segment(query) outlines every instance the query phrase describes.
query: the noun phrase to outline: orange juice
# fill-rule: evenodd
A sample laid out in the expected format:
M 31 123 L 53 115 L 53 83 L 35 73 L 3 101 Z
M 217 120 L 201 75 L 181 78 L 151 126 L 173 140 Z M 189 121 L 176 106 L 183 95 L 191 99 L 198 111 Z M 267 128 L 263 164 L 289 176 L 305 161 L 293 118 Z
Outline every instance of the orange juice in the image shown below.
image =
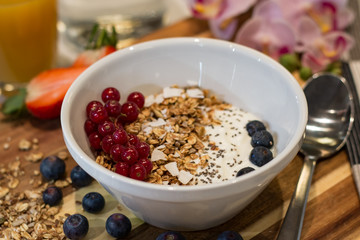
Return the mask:
M 56 0 L 0 0 L 0 83 L 10 83 L 16 85 L 20 85 L 27 82 L 33 77 L 43 70 L 53 67 L 56 55 L 56 48 L 57 34 L 56 25 L 57 21 Z

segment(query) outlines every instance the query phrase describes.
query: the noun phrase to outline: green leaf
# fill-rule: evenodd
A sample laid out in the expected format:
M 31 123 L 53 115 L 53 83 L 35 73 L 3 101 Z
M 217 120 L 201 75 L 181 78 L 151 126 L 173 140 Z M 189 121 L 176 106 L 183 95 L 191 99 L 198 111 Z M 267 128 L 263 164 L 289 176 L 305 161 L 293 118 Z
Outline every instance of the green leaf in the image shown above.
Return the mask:
M 117 34 L 114 26 L 111 26 L 111 31 L 100 27 L 99 24 L 95 24 L 92 29 L 90 33 L 88 41 L 86 46 L 85 49 L 98 49 L 104 46 L 111 46 L 116 47 L 117 41 Z
M 95 37 L 96 34 L 99 28 L 99 25 L 97 24 L 96 23 L 93 27 L 89 37 L 88 43 L 89 45 L 94 41 Z
M 5 115 L 18 116 L 22 115 L 26 110 L 25 100 L 26 94 L 26 89 L 24 88 L 20 88 L 17 94 L 6 99 L 3 105 L 2 106 L 1 110 Z

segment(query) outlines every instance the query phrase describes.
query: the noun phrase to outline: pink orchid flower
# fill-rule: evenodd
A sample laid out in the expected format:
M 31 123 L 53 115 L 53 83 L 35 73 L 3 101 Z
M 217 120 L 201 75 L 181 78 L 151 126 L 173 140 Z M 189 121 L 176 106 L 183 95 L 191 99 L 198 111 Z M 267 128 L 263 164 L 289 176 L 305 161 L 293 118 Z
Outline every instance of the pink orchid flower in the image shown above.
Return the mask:
M 325 33 L 331 31 L 343 30 L 348 26 L 354 21 L 354 12 L 347 7 L 347 0 L 273 0 L 277 2 L 282 9 L 284 13 L 285 18 L 289 21 L 295 26 L 297 25 L 302 16 L 306 15 L 312 18 L 320 27 L 322 32 Z
M 304 16 L 299 23 L 299 27 L 298 31 L 303 33 L 300 36 L 299 42 L 302 44 L 297 47 L 297 51 L 303 52 L 302 61 L 302 65 L 311 68 L 313 72 L 318 72 L 324 70 L 328 64 L 337 60 L 338 60 L 353 47 L 354 41 L 351 36 L 344 32 L 338 31 L 334 31 L 324 34 L 322 32 L 318 25 L 310 17 Z
M 291 26 L 284 20 L 282 12 L 279 6 L 273 1 L 263 1 L 254 8 L 253 14 L 252 18 L 245 23 L 240 29 L 235 38 L 235 42 L 253 48 L 262 52 L 277 60 L 282 54 L 294 52 L 296 41 L 295 34 Z
M 237 29 L 238 22 L 235 17 L 247 11 L 257 0 L 188 0 L 189 7 L 192 10 L 193 16 L 197 18 L 209 20 L 209 25 L 212 32 L 217 38 L 226 39 L 230 39 L 233 35 Z

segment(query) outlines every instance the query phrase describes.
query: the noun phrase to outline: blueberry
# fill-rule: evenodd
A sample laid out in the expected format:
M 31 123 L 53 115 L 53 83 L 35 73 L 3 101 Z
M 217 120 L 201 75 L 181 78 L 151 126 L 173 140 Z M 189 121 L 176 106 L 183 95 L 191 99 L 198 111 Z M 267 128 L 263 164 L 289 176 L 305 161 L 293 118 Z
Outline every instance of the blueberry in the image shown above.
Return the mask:
M 167 239 L 176 240 L 186 240 L 184 236 L 180 233 L 175 231 L 167 231 L 162 233 L 155 239 L 158 240 L 169 240 Z
M 67 238 L 72 239 L 80 239 L 84 237 L 87 233 L 89 229 L 89 225 L 88 221 L 86 217 L 80 214 L 73 214 L 75 215 L 70 215 L 65 221 L 63 225 L 63 231 Z
M 250 157 L 249 158 L 251 162 L 257 166 L 261 167 L 262 166 L 269 162 L 269 161 L 273 159 L 273 157 L 272 152 L 267 148 L 262 146 L 258 146 L 254 148 L 253 149 L 250 153 Z
M 50 205 L 50 206 L 54 206 L 58 204 L 59 204 L 63 197 L 61 189 L 55 186 L 49 186 L 43 193 L 43 199 L 44 203 Z
M 245 174 L 255 170 L 254 168 L 250 167 L 246 167 L 241 169 L 237 172 L 236 177 L 238 177 Z
M 243 240 L 242 236 L 237 232 L 233 231 L 226 231 L 222 232 L 218 237 L 217 240 Z
M 117 238 L 122 238 L 126 236 L 130 233 L 132 227 L 131 222 L 128 217 L 120 213 L 115 213 L 108 217 L 108 218 L 106 222 L 106 230 L 112 237 Z
M 60 178 L 64 175 L 65 171 L 65 163 L 63 160 L 56 156 L 49 156 L 45 158 L 44 158 L 41 163 L 40 166 L 40 171 L 43 176 L 48 180 L 56 180 Z
M 85 195 L 82 200 L 82 206 L 84 210 L 90 213 L 97 213 L 101 211 L 104 208 L 105 204 L 105 200 L 103 196 L 100 193 L 96 192 L 90 192 Z
M 77 188 L 80 188 L 88 185 L 92 182 L 93 178 L 79 166 L 78 165 L 74 167 L 71 172 L 70 177 L 72 181 L 73 186 Z
M 263 130 L 267 130 L 266 129 L 265 125 L 261 122 L 257 120 L 253 120 L 253 121 L 248 122 L 246 126 L 246 130 L 247 130 L 249 136 L 252 136 L 255 132 Z
M 271 148 L 272 147 L 274 143 L 272 135 L 268 131 L 264 130 L 262 130 L 254 133 L 251 138 L 251 145 L 254 147 L 259 146 L 263 146 L 269 148 Z

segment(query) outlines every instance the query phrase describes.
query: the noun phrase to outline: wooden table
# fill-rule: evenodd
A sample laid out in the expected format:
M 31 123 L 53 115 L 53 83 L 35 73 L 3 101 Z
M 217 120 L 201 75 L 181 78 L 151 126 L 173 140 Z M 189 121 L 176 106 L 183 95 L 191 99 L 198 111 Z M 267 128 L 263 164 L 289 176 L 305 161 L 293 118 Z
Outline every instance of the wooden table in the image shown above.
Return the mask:
M 319 163 L 315 171 L 309 197 L 301 239 L 322 239 L 326 240 L 333 239 L 360 239 L 360 211 L 359 198 L 354 184 L 346 151 L 342 150 L 334 156 Z M 255 199 L 249 206 L 235 217 L 226 223 L 208 230 L 182 233 L 188 240 L 215 239 L 220 232 L 227 230 L 234 230 L 240 232 L 244 239 L 275 239 L 297 181 L 303 163 L 302 156 L 298 155 L 271 183 L 260 196 Z M 0 167 L 14 161 L 16 157 L 20 157 L 21 167 L 25 173 L 20 179 L 20 185 L 12 191 L 23 191 L 32 187 L 29 181 L 32 177 L 33 171 L 39 169 L 39 162 L 35 163 L 23 160 L 28 152 L 20 152 L 17 147 L 20 140 L 25 139 L 31 140 L 36 137 L 39 141 L 39 151 L 43 152 L 45 156 L 59 153 L 66 150 L 62 135 L 59 119 L 44 121 L 32 118 L 28 118 L 20 121 L 5 121 L 4 116 L 0 114 Z M 108 206 L 105 211 L 97 216 L 89 216 L 101 220 L 95 231 L 92 227 L 86 239 L 110 239 L 102 225 L 111 212 L 118 212 L 115 201 L 95 182 L 90 186 L 83 189 L 76 190 L 69 186 L 63 189 L 64 195 L 64 201 L 60 214 L 77 212 L 84 213 L 77 203 L 87 191 L 99 191 L 105 195 Z M 140 42 L 160 38 L 179 36 L 192 36 L 211 37 L 206 23 L 193 19 L 188 19 L 136 41 Z M 127 239 L 153 239 L 164 230 L 146 224 L 135 218 L 128 212 L 124 212 L 130 216 L 134 226 L 133 230 Z M 66 171 L 67 177 L 76 164 L 71 158 L 66 161 Z M 3 146 L 7 143 L 11 146 L 6 151 Z

